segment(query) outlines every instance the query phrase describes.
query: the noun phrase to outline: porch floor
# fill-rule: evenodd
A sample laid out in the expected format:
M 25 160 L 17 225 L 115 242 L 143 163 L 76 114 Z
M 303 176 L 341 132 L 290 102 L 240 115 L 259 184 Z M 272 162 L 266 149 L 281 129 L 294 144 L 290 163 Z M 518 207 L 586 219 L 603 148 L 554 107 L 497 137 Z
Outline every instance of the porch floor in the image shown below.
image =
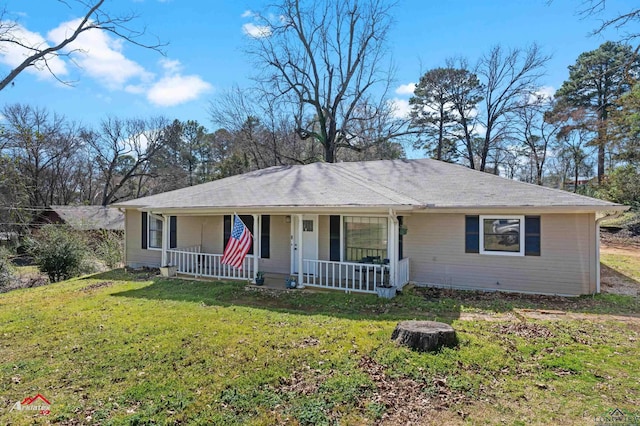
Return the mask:
M 265 280 L 263 285 L 259 286 L 251 284 L 252 286 L 259 287 L 284 290 L 286 288 L 285 279 L 290 276 L 289 274 L 265 273 L 264 276 Z

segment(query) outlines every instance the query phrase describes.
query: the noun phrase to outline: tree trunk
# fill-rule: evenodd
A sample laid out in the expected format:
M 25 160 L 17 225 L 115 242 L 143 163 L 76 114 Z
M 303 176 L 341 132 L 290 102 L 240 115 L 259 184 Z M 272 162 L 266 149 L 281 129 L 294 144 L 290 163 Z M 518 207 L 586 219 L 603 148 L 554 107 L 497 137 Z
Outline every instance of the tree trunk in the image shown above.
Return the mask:
M 391 337 L 391 339 L 402 345 L 404 345 L 421 352 L 428 351 L 436 351 L 443 346 L 448 347 L 455 347 L 458 342 L 454 329 L 448 324 L 430 321 L 403 321 L 398 324 Z

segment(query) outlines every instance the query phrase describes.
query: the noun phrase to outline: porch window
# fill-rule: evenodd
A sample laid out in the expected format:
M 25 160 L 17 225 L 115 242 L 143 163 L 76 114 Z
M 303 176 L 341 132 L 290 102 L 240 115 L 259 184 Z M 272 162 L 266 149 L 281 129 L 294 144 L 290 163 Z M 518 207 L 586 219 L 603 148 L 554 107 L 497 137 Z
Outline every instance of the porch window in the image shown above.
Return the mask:
M 370 217 L 344 216 L 344 246 L 345 250 L 344 257 L 344 261 L 359 261 L 367 257 L 376 258 L 380 260 L 387 258 L 387 245 L 388 231 L 387 226 L 388 222 L 386 217 Z
M 156 216 L 149 215 L 148 220 L 148 248 L 162 249 L 162 244 L 163 221 L 155 217 Z

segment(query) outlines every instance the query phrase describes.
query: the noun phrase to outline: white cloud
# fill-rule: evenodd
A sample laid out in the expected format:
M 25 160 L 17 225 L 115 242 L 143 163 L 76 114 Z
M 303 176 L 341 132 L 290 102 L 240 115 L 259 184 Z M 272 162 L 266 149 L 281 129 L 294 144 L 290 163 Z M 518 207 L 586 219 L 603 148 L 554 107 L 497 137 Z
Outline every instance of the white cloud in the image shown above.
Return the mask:
M 179 61 L 164 58 L 158 62 L 163 71 L 159 78 L 138 63 L 126 57 L 123 52 L 123 40 L 112 37 L 107 32 L 93 29 L 81 33 L 78 37 L 63 53 L 68 54 L 72 61 L 80 67 L 82 73 L 112 91 L 123 91 L 131 94 L 145 96 L 150 103 L 159 106 L 173 106 L 196 99 L 213 88 L 211 84 L 205 81 L 198 75 L 182 75 L 183 67 Z M 69 36 L 80 20 L 76 19 L 62 24 L 48 32 L 46 39 L 38 33 L 31 32 L 16 23 L 14 34 L 26 45 L 41 49 L 49 46 L 48 41 L 55 44 L 59 43 Z M 0 52 L 0 63 L 15 67 L 19 65 L 28 54 L 29 50 L 12 44 L 6 44 Z M 69 78 L 68 64 L 64 61 L 64 57 L 48 56 L 47 61 L 52 71 L 62 78 Z M 40 78 L 52 78 L 42 62 L 38 67 L 29 67 L 26 71 L 35 74 Z
M 179 73 L 182 68 L 181 62 L 175 60 L 163 59 L 159 62 L 165 70 L 165 76 L 151 85 L 147 92 L 147 99 L 152 103 L 158 106 L 173 106 L 194 100 L 198 98 L 203 94 L 212 90 L 212 85 L 204 80 L 198 75 L 188 75 L 184 76 Z M 135 85 L 125 89 L 134 94 L 139 89 Z
M 394 98 L 388 101 L 392 109 L 392 116 L 395 118 L 399 118 L 403 119 L 408 118 L 411 108 L 409 103 L 407 100 L 396 98 Z
M 542 86 L 522 98 L 526 99 L 527 104 L 535 104 L 539 103 L 544 104 L 549 102 L 553 100 L 555 92 L 555 89 L 551 86 Z
M 242 27 L 243 32 L 247 35 L 254 38 L 260 38 L 267 37 L 271 35 L 272 31 L 271 27 L 268 26 L 256 25 L 253 23 L 245 23 Z
M 92 77 L 111 90 L 120 89 L 128 82 L 133 79 L 149 80 L 154 76 L 137 63 L 125 57 L 122 52 L 123 40 L 111 37 L 104 31 L 91 29 L 80 34 L 71 46 L 71 53 L 75 61 L 85 73 Z M 60 25 L 48 33 L 49 40 L 58 43 L 65 39 L 79 23 L 81 19 L 76 19 Z
M 397 89 L 396 87 L 395 93 L 399 95 L 413 95 L 415 90 L 416 84 L 414 83 L 407 83 L 409 84 L 400 85 Z
M 248 18 L 254 16 L 254 14 L 251 10 L 247 10 L 240 16 L 243 18 Z
M 548 101 L 553 99 L 556 91 L 552 86 L 541 86 L 538 90 L 533 93 L 537 96 L 537 97 Z
M 26 72 L 36 75 L 38 78 L 43 79 L 53 78 L 49 70 L 59 77 L 67 75 L 68 73 L 67 67 L 64 61 L 55 55 L 46 55 L 46 65 L 44 61 L 39 61 L 35 66 L 26 68 Z M 44 38 L 39 34 L 28 30 L 19 24 L 5 20 L 2 25 L 15 25 L 9 34 L 14 40 L 18 40 L 24 45 L 32 48 L 45 49 L 50 46 Z M 25 59 L 33 54 L 33 51 L 13 43 L 3 43 L 2 50 L 0 50 L 0 62 L 14 68 L 20 65 Z
M 171 60 L 167 58 L 164 58 L 159 61 L 160 64 L 165 70 L 168 73 L 174 74 L 179 72 L 182 70 L 182 66 L 179 60 Z

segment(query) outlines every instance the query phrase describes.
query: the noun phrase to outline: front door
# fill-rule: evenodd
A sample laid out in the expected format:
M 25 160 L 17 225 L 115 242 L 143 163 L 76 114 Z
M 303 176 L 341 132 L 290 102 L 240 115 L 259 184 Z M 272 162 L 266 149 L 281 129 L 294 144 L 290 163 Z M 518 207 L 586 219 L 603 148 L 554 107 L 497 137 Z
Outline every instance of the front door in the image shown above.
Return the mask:
M 302 235 L 300 235 L 300 231 L 299 216 L 295 214 L 292 218 L 292 245 L 291 268 L 293 273 L 298 273 L 298 251 L 302 246 L 302 255 L 303 259 L 318 260 L 318 215 L 302 215 Z M 315 264 L 311 265 L 304 265 L 303 273 L 308 273 L 315 274 Z

